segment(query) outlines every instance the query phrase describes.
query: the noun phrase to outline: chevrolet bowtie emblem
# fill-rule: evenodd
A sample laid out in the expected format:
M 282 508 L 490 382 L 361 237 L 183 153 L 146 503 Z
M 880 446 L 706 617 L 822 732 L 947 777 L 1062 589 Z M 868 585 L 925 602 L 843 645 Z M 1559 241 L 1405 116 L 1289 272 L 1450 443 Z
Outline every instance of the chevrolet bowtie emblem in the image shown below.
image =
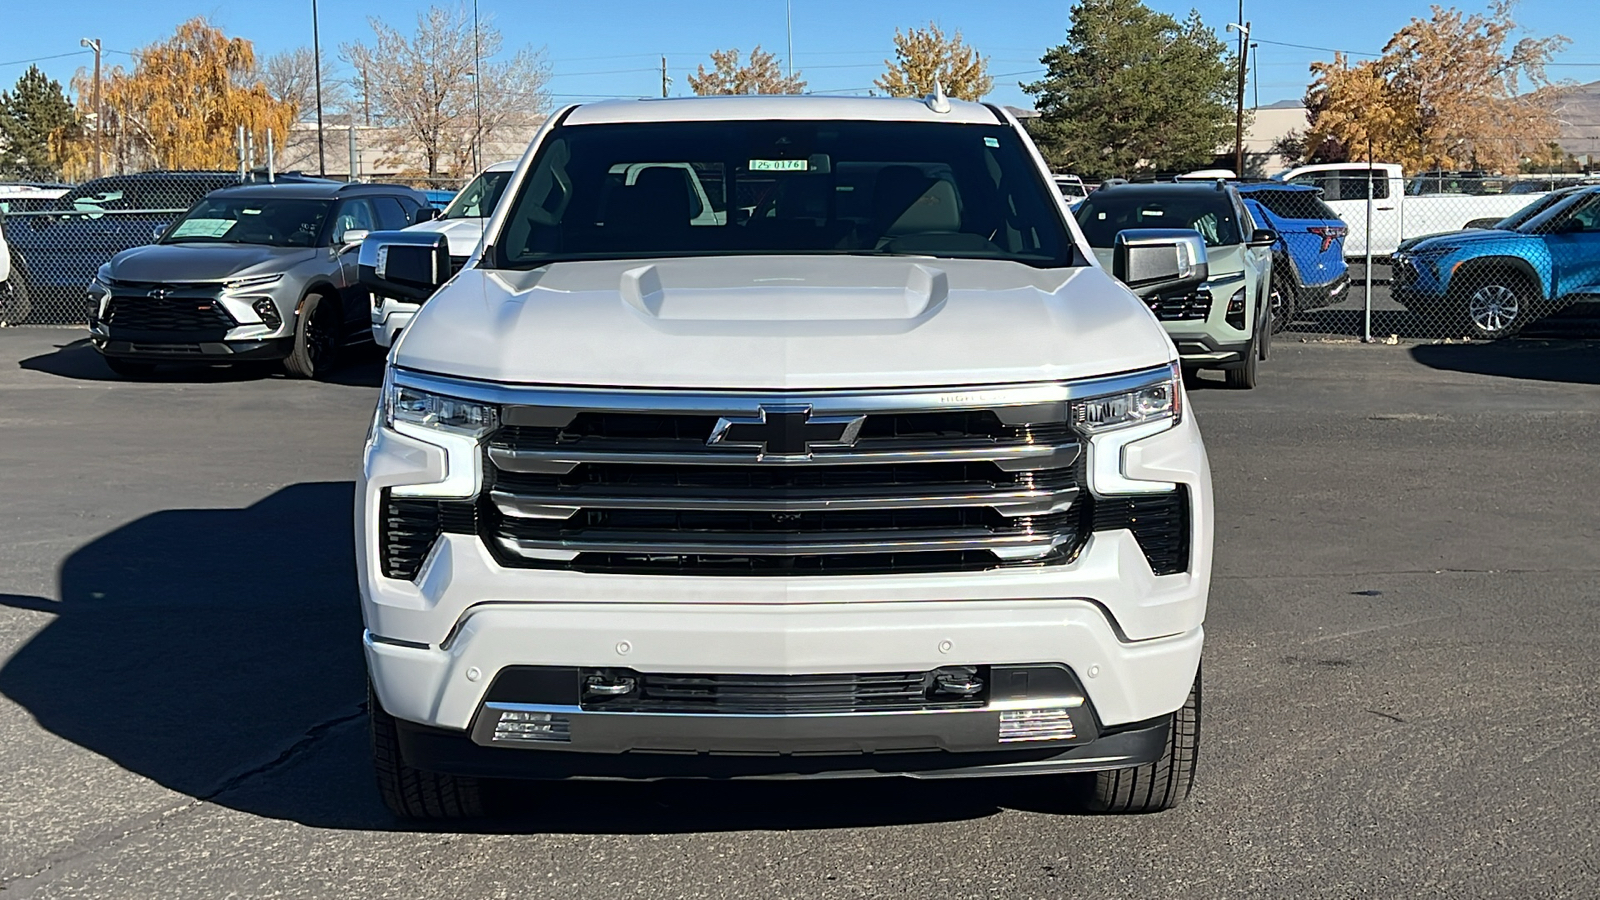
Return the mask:
M 171 294 L 169 290 L 162 288 L 157 288 L 148 292 L 147 297 L 157 300 L 161 300 L 167 298 Z
M 866 416 L 812 416 L 810 406 L 762 406 L 759 415 L 752 417 L 724 417 L 719 419 L 707 441 L 708 445 L 755 450 L 759 457 L 809 458 L 816 449 L 836 449 L 852 447 L 858 439 Z

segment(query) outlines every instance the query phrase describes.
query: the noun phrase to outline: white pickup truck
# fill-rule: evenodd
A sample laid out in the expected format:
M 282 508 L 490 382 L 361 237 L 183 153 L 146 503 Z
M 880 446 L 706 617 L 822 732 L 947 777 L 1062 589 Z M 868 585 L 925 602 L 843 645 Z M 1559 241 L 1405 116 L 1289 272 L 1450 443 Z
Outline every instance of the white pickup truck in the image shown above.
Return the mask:
M 1343 247 L 1347 258 L 1363 257 L 1367 252 L 1367 183 L 1372 185 L 1371 253 L 1384 258 L 1393 253 L 1402 241 L 1414 237 L 1458 230 L 1474 219 L 1505 217 L 1541 196 L 1543 192 L 1487 194 L 1461 194 L 1433 193 L 1408 196 L 1402 167 L 1396 164 L 1336 163 L 1297 167 L 1275 177 L 1290 184 L 1315 186 L 1323 191 L 1323 198 L 1347 224 L 1349 230 Z
M 388 807 L 405 818 L 479 815 L 500 792 L 495 779 L 1084 775 L 1035 785 L 1108 813 L 1167 809 L 1189 793 L 1199 733 L 1201 657 L 1213 534 L 1209 467 L 1171 340 L 1128 285 L 1193 291 L 1210 277 L 1206 244 L 1195 230 L 1124 231 L 1106 272 L 1061 203 L 1035 145 L 1004 108 L 933 98 L 720 97 L 586 103 L 552 115 L 517 168 L 470 259 L 452 274 L 444 234 L 375 231 L 361 247 L 362 283 L 379 295 L 428 299 L 393 347 L 360 478 L 357 526 L 375 770 Z

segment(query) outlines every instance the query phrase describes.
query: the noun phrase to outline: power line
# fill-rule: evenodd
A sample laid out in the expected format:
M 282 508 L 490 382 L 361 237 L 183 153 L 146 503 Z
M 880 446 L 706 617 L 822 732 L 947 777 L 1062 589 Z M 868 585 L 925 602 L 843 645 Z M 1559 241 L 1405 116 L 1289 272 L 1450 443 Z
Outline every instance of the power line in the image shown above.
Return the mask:
M 76 56 L 83 55 L 92 52 L 88 50 L 81 50 L 71 52 L 12 61 L 0 62 L 0 66 L 4 66 L 21 65 Z

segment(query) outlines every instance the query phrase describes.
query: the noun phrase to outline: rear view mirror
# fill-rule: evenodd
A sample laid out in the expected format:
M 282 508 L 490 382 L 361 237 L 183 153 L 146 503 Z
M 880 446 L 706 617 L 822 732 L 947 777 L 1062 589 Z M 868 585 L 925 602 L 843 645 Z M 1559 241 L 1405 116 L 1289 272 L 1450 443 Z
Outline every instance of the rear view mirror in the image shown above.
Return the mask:
M 440 210 L 431 206 L 425 206 L 415 211 L 412 216 L 412 225 L 419 224 L 440 218 L 441 214 Z
M 359 279 L 362 286 L 376 295 L 417 302 L 425 300 L 452 275 L 451 264 L 445 235 L 436 232 L 379 231 L 368 234 L 361 244 L 358 261 Z
M 1180 288 L 1197 287 L 1209 278 L 1209 267 L 1203 236 L 1191 229 L 1132 229 L 1119 232 L 1114 239 L 1112 274 L 1141 296 Z

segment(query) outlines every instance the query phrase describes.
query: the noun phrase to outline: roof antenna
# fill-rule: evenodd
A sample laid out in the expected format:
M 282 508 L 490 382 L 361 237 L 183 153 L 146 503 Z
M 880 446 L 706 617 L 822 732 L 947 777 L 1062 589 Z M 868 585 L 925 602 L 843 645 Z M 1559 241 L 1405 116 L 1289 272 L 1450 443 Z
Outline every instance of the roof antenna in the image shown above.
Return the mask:
M 933 91 L 924 101 L 933 112 L 943 114 L 950 112 L 951 108 L 949 101 L 937 76 L 935 76 Z

